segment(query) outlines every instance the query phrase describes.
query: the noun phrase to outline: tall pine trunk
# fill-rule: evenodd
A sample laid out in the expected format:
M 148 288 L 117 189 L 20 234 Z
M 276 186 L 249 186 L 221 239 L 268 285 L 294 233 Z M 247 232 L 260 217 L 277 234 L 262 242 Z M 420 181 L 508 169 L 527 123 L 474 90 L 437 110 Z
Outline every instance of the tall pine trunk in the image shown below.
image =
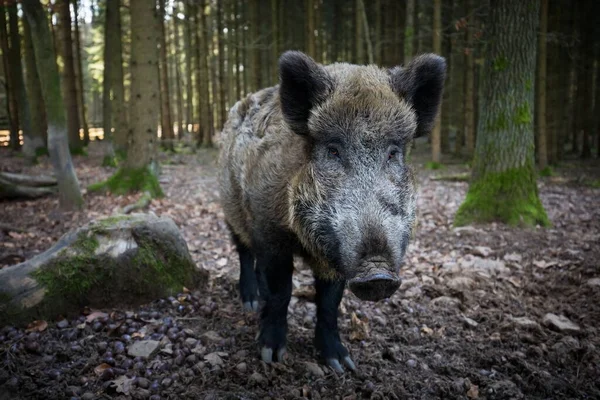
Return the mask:
M 483 76 L 483 86 L 481 94 L 478 134 L 471 182 L 468 193 L 455 218 L 455 225 L 463 225 L 473 222 L 501 221 L 513 225 L 548 225 L 549 221 L 539 199 L 535 175 L 533 113 L 536 46 L 536 38 L 539 21 L 539 3 L 516 0 L 499 0 L 492 3 L 488 23 L 488 46 Z
M 57 178 L 59 193 L 59 202 L 61 209 L 72 210 L 82 208 L 83 200 L 69 150 L 69 146 L 66 119 L 60 84 L 60 80 L 54 47 L 45 11 L 39 0 L 23 0 L 22 5 L 25 16 L 28 20 L 31 30 L 31 35 L 34 48 L 37 71 L 39 76 L 45 105 L 48 124 L 48 149 L 55 174 Z
M 174 52 L 173 56 L 174 60 L 175 80 L 176 84 L 177 102 L 178 128 L 177 136 L 179 140 L 181 140 L 185 131 L 184 124 L 186 117 L 184 114 L 181 68 L 181 58 L 182 50 L 180 46 L 181 40 L 180 31 L 181 25 L 181 21 L 177 14 L 178 11 L 176 6 L 173 18 L 173 22 Z
M 10 53 L 7 24 L 6 11 L 6 7 L 0 4 L 0 45 L 2 50 L 2 54 L 5 79 L 5 85 L 8 104 L 8 114 L 10 126 L 10 146 L 14 149 L 20 148 L 18 106 L 16 88 L 14 80 L 11 73 L 12 71 L 9 60 L 10 60 Z
M 404 40 L 404 64 L 406 65 L 412 58 L 414 54 L 413 46 L 413 42 L 415 29 L 414 21 L 415 7 L 415 0 L 406 0 L 406 16 Z
M 221 130 L 226 120 L 226 108 L 227 104 L 226 91 L 226 80 L 225 57 L 225 44 L 223 20 L 224 19 L 223 12 L 223 1 L 217 1 L 216 8 L 216 17 L 218 49 L 218 75 L 219 97 L 219 119 L 218 126 Z M 228 30 L 228 35 L 230 34 Z
M 465 5 L 465 11 L 470 15 L 465 32 L 464 73 L 464 134 L 465 144 L 464 153 L 470 157 L 472 157 L 475 147 L 475 140 L 476 136 L 475 131 L 476 126 L 475 117 L 475 59 L 474 55 L 475 47 L 474 33 L 475 19 L 473 15 L 475 8 L 473 0 L 466 0 Z
M 60 22 L 59 27 L 60 33 L 59 37 L 62 50 L 64 69 L 63 77 L 64 81 L 65 97 L 69 143 L 72 154 L 81 154 L 83 151 L 83 142 L 80 137 L 80 133 L 79 114 L 73 52 L 73 45 L 71 29 L 71 17 L 69 4 L 69 0 L 57 0 L 57 11 Z
M 547 131 L 546 130 L 546 103 L 547 55 L 547 46 L 546 41 L 548 21 L 548 0 L 540 0 L 540 23 L 538 33 L 538 42 L 536 70 L 536 98 L 535 102 L 536 116 L 535 120 L 537 144 L 538 165 L 540 169 L 545 169 L 548 164 Z
M 433 45 L 433 52 L 437 54 L 441 54 L 442 48 L 442 43 L 441 4 L 441 0 L 434 0 L 433 31 L 432 41 Z M 431 133 L 432 151 L 432 162 L 437 163 L 441 162 L 441 115 L 438 114 L 436 121 Z
M 24 48 L 24 60 L 26 72 L 25 77 L 25 81 L 30 109 L 35 111 L 31 113 L 31 128 L 30 145 L 24 144 L 32 147 L 36 156 L 44 153 L 47 149 L 47 135 L 48 127 L 45 108 L 40 79 L 37 71 L 36 62 L 34 51 L 34 46 L 32 41 L 30 24 L 27 18 L 23 18 Z
M 17 110 L 23 136 L 23 152 L 26 157 L 31 160 L 35 160 L 35 149 L 37 145 L 32 137 L 30 108 L 25 88 L 21 58 L 21 37 L 19 33 L 19 28 L 17 8 L 16 2 L 6 6 L 8 7 L 10 34 L 10 44 L 9 61 L 17 103 Z
M 160 50 L 159 66 L 160 74 L 160 90 L 161 112 L 161 137 L 164 147 L 168 149 L 172 149 L 174 136 L 172 118 L 170 99 L 170 94 L 167 59 L 167 38 L 165 26 L 165 0 L 158 0 L 159 6 L 158 27 Z
M 185 116 L 186 114 L 185 122 L 188 133 L 192 133 L 193 129 L 192 127 L 194 120 L 193 93 L 192 66 L 195 59 L 195 53 L 192 49 L 192 24 L 193 8 L 188 1 L 182 0 L 184 3 L 184 40 L 185 58 L 186 92 L 186 105 Z
M 211 71 L 208 62 L 209 44 L 206 12 L 205 7 L 206 5 L 204 0 L 200 1 L 199 19 L 197 22 L 197 28 L 200 33 L 200 39 L 198 43 L 200 44 L 198 56 L 200 63 L 201 78 L 199 103 L 201 107 L 201 123 L 203 124 L 202 141 L 202 147 L 212 147 L 212 138 L 214 130 L 213 116 L 213 112 L 210 106 L 210 75 Z
M 79 28 L 79 22 L 78 11 L 79 3 L 77 0 L 73 0 L 74 16 L 74 30 L 73 34 L 74 38 L 75 64 L 76 84 L 77 96 L 79 115 L 79 119 L 83 130 L 84 142 L 86 145 L 90 142 L 89 130 L 85 100 L 85 89 L 83 77 L 83 66 L 80 31 Z

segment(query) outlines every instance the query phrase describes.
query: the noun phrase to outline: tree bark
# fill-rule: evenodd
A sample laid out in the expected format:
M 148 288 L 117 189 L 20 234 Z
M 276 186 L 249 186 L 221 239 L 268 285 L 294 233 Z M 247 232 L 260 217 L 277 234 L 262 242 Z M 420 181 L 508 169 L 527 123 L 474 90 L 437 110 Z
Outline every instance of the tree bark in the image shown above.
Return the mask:
M 175 72 L 176 92 L 177 96 L 177 113 L 178 119 L 177 124 L 178 127 L 177 138 L 181 140 L 185 131 L 184 126 L 184 121 L 186 117 L 184 115 L 183 98 L 181 68 L 181 58 L 182 50 L 180 46 L 181 41 L 180 30 L 181 21 L 177 15 L 178 10 L 176 8 L 173 17 L 173 33 L 175 50 L 173 55 L 174 59 L 174 63 L 173 67 Z
M 47 151 L 47 134 L 48 128 L 44 101 L 42 92 L 40 79 L 37 70 L 33 44 L 31 34 L 31 30 L 29 22 L 27 18 L 23 18 L 24 48 L 24 60 L 26 72 L 25 78 L 30 110 L 35 110 L 31 115 L 31 133 L 29 145 L 24 145 L 32 147 L 35 155 L 39 155 Z
M 455 225 L 463 225 L 473 222 L 499 221 L 514 225 L 548 225 L 549 221 L 539 199 L 535 176 L 533 114 L 536 43 L 536 37 L 539 20 L 539 3 L 516 0 L 499 0 L 492 3 L 487 25 L 489 29 L 488 55 L 484 66 L 482 95 L 480 105 L 480 115 L 472 178 L 465 202 L 461 206 L 455 218 Z
M 227 109 L 226 87 L 227 83 L 226 80 L 225 57 L 225 44 L 223 20 L 223 1 L 217 1 L 216 8 L 217 42 L 218 40 L 218 62 L 219 66 L 218 70 L 219 102 L 219 119 L 218 128 L 222 129 L 226 121 Z M 228 31 L 227 35 L 231 34 Z
M 103 82 L 102 98 L 103 108 L 103 130 L 105 143 L 104 158 L 103 165 L 112 165 L 115 163 L 114 159 L 115 155 L 113 143 L 114 142 L 112 130 L 113 126 L 112 110 L 113 104 L 111 97 L 112 93 L 114 60 L 115 54 L 115 44 L 118 22 L 117 18 L 118 14 L 115 10 L 119 8 L 119 0 L 106 0 L 104 39 L 104 59 Z
M 84 82 L 83 78 L 82 53 L 80 36 L 78 12 L 79 3 L 78 0 L 73 0 L 74 16 L 74 40 L 75 62 L 76 85 L 78 105 L 79 115 L 79 119 L 81 123 L 83 131 L 84 141 L 86 145 L 90 142 L 89 129 L 87 118 L 87 114 L 84 94 L 85 90 Z
M 32 133 L 30 108 L 24 83 L 23 70 L 21 63 L 21 38 L 19 32 L 18 16 L 16 3 L 12 3 L 7 6 L 9 16 L 10 38 L 10 44 L 9 61 L 17 103 L 18 118 L 21 124 L 23 139 L 23 152 L 26 158 L 31 160 L 35 160 L 37 143 L 35 142 L 35 138 Z
M 242 24 L 240 23 L 241 15 L 240 5 L 238 0 L 234 0 L 234 6 L 235 22 L 234 26 L 235 32 L 235 48 L 236 46 L 235 55 L 235 88 L 236 100 L 241 99 L 242 95 L 242 87 L 243 75 L 240 71 L 240 67 L 242 60 L 242 56 L 241 58 L 243 44 L 240 33 L 240 31 Z
M 185 122 L 188 133 L 192 133 L 193 129 L 194 116 L 193 115 L 193 86 L 194 88 L 192 77 L 192 65 L 195 59 L 195 53 L 192 49 L 192 8 L 188 0 L 182 0 L 184 4 L 184 33 L 185 63 L 186 87 L 186 105 L 185 116 L 186 114 Z
M 82 207 L 83 200 L 69 150 L 65 111 L 61 92 L 59 75 L 51 36 L 46 15 L 39 0 L 23 0 L 22 6 L 31 28 L 32 40 L 34 47 L 37 71 L 40 79 L 48 123 L 48 148 L 52 164 L 57 177 L 59 193 L 59 201 L 60 207 L 66 210 L 78 209 Z
M 158 0 L 159 8 L 158 25 L 160 52 L 159 62 L 160 80 L 161 121 L 161 137 L 164 148 L 172 150 L 174 137 L 170 99 L 170 94 L 167 57 L 167 37 L 165 27 L 165 0 Z
M 357 0 L 357 4 L 359 8 L 359 12 L 361 16 L 361 21 L 363 28 L 363 34 L 367 47 L 367 55 L 369 64 L 375 64 L 374 57 L 373 47 L 371 39 L 367 15 L 363 0 Z
M 10 126 L 10 145 L 12 149 L 20 149 L 19 126 L 18 95 L 16 89 L 16 85 L 12 75 L 14 73 L 12 70 L 10 60 L 10 52 L 6 14 L 6 7 L 0 4 L 0 46 L 2 50 L 5 81 L 6 95 L 8 103 L 8 114 Z
M 475 126 L 475 60 L 474 53 L 475 49 L 474 36 L 474 27 L 475 19 L 474 15 L 475 7 L 473 0 L 466 0 L 466 11 L 470 17 L 465 32 L 465 49 L 464 62 L 465 66 L 464 71 L 464 123 L 465 146 L 464 153 L 470 157 L 472 157 L 475 147 Z
M 548 164 L 547 133 L 546 130 L 546 106 L 547 52 L 546 36 L 548 21 L 548 0 L 540 0 L 540 22 L 538 32 L 538 44 L 536 70 L 536 99 L 535 103 L 536 113 L 536 129 L 537 143 L 538 165 L 540 169 L 545 169 Z
M 255 91 L 259 90 L 261 86 L 260 70 L 260 40 L 258 28 L 260 24 L 259 14 L 258 10 L 259 6 L 258 0 L 249 0 L 248 4 L 249 16 L 249 39 L 250 47 L 247 51 L 249 56 L 249 62 L 248 66 L 249 70 L 249 80 L 248 91 Z
M 414 31 L 415 29 L 414 22 L 415 4 L 415 0 L 406 0 L 406 18 L 404 38 L 404 64 L 406 65 L 412 58 L 414 53 L 413 48 Z
M 437 54 L 441 54 L 442 48 L 442 38 L 441 15 L 441 0 L 434 0 L 433 30 L 433 35 L 432 39 L 433 47 L 433 52 Z M 435 164 L 441 162 L 441 110 L 436 119 L 436 122 L 431 132 L 432 152 L 432 160 Z
M 83 143 L 80 137 L 79 110 L 78 106 L 73 51 L 73 44 L 71 30 L 71 17 L 70 13 L 69 0 L 57 0 L 57 10 L 60 21 L 59 27 L 60 31 L 60 39 L 64 64 L 64 75 L 63 73 L 65 92 L 65 99 L 67 115 L 67 121 L 69 144 L 72 153 L 80 155 L 83 151 Z

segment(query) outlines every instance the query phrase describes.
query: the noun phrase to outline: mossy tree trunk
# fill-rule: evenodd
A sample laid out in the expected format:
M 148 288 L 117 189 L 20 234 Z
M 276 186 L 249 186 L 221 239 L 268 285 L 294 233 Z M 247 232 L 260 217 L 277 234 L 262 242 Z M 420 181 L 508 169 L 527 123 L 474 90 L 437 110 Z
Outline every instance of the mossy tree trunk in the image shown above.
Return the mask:
M 538 42 L 536 70 L 536 98 L 535 102 L 536 114 L 535 122 L 537 142 L 538 165 L 540 169 L 545 169 L 548 164 L 547 131 L 546 128 L 546 97 L 547 61 L 547 46 L 546 42 L 548 21 L 548 0 L 540 0 L 540 23 L 538 33 Z
M 59 201 L 61 208 L 69 210 L 81 208 L 83 200 L 69 150 L 65 112 L 61 91 L 59 74 L 51 35 L 46 14 L 39 0 L 23 0 L 22 4 L 25 15 L 30 25 L 34 47 L 37 71 L 40 79 L 48 123 L 48 149 L 54 170 L 58 180 L 59 196 Z
M 442 7 L 441 0 L 434 0 L 433 15 L 433 31 L 432 40 L 434 53 L 441 55 L 442 49 L 442 17 L 441 19 Z M 432 161 L 438 164 L 441 160 L 441 115 L 438 114 L 436 121 L 431 133 L 432 153 Z
M 203 122 L 202 147 L 208 148 L 213 146 L 212 139 L 214 131 L 213 115 L 213 111 L 210 106 L 211 96 L 210 88 L 211 72 L 208 61 L 209 47 L 209 36 L 208 23 L 206 13 L 206 1 L 200 0 L 198 27 L 200 34 L 200 39 L 198 43 L 200 44 L 200 54 L 198 54 L 200 62 L 201 79 L 202 83 L 200 86 L 201 91 L 199 101 L 201 108 L 201 118 Z
M 25 81 L 30 109 L 35 111 L 31 113 L 31 133 L 29 146 L 33 147 L 36 155 L 40 155 L 47 151 L 47 135 L 48 127 L 45 108 L 40 79 L 37 70 L 33 44 L 31 34 L 31 30 L 29 22 L 27 18 L 23 18 L 24 60 L 26 72 L 25 77 Z
M 17 4 L 13 2 L 8 4 L 8 8 L 10 35 L 10 42 L 9 63 L 11 71 L 11 77 L 13 78 L 14 90 L 18 106 L 17 110 L 23 136 L 23 154 L 30 160 L 35 160 L 36 154 L 36 149 L 38 146 L 37 137 L 33 136 L 31 128 L 31 120 L 30 107 L 25 89 L 22 64 L 21 63 L 21 37 L 19 33 L 19 21 L 17 9 Z
M 115 37 L 119 32 L 117 28 L 118 25 L 117 14 L 115 10 L 119 8 L 119 0 L 107 0 L 106 4 L 105 17 L 104 42 L 104 59 L 103 82 L 102 96 L 103 110 L 103 128 L 104 138 L 106 142 L 104 152 L 104 165 L 110 165 L 115 166 L 115 155 L 113 143 L 113 135 L 112 130 L 113 126 L 112 109 L 113 105 L 111 97 L 112 93 L 113 76 L 113 72 L 115 52 L 114 46 L 116 40 L 120 40 Z
M 71 17 L 69 4 L 69 0 L 57 0 L 57 9 L 60 22 L 59 26 L 60 34 L 60 46 L 62 46 L 62 51 L 64 66 L 64 71 L 63 75 L 65 88 L 65 97 L 69 143 L 72 154 L 81 154 L 83 151 L 83 142 L 80 137 L 79 111 L 78 104 L 74 63 L 73 50 L 73 43 L 71 31 Z
M 406 0 L 406 18 L 404 40 L 404 64 L 407 64 L 412 58 L 414 54 L 413 46 L 414 30 L 415 29 L 414 22 L 415 4 L 415 0 Z
M 219 107 L 218 129 L 222 129 L 225 123 L 227 114 L 227 103 L 226 88 L 227 84 L 226 79 L 227 73 L 225 67 L 226 52 L 225 49 L 225 37 L 223 21 L 223 1 L 218 1 L 216 5 L 216 22 L 217 32 L 216 36 L 218 43 L 218 61 L 219 69 L 218 67 Z M 229 29 L 226 35 L 230 35 Z
M 14 149 L 18 149 L 20 146 L 19 133 L 19 117 L 16 87 L 12 74 L 12 70 L 10 64 L 10 51 L 8 35 L 6 12 L 6 8 L 4 5 L 0 5 L 0 46 L 2 51 L 5 80 L 4 85 L 6 89 L 6 93 L 8 102 L 8 112 L 10 127 L 10 146 Z
M 91 189 L 108 188 L 111 192 L 119 194 L 141 191 L 153 196 L 161 196 L 162 192 L 157 177 L 157 167 L 155 159 L 158 122 L 157 110 L 159 109 L 158 56 L 157 44 L 159 39 L 156 28 L 158 23 L 157 18 L 156 2 L 145 0 L 131 0 L 130 5 L 131 15 L 135 16 L 131 21 L 131 96 L 130 100 L 131 120 L 131 141 L 127 151 L 127 157 L 123 166 L 111 177 L 105 182 L 95 185 Z
M 473 15 L 475 11 L 473 0 L 465 0 L 465 12 L 470 16 L 465 30 L 464 71 L 464 138 L 465 140 L 464 153 L 470 157 L 473 155 L 475 144 L 475 60 L 474 53 L 475 49 L 474 30 L 475 19 Z
M 586 159 L 591 157 L 591 150 L 593 130 L 593 113 L 594 91 L 593 87 L 594 83 L 595 43 L 597 37 L 597 25 L 595 18 L 598 12 L 598 6 L 596 2 L 583 2 L 580 6 L 582 11 L 581 20 L 582 43 L 583 57 L 581 70 L 583 90 L 578 92 L 578 96 L 581 96 L 581 103 L 582 108 L 579 112 L 582 135 L 581 150 L 580 157 Z
M 184 1 L 184 37 L 185 61 L 186 91 L 186 108 L 185 113 L 186 117 L 185 122 L 187 127 L 194 123 L 193 112 L 193 96 L 192 65 L 195 60 L 195 53 L 192 49 L 192 14 L 193 16 L 192 8 L 189 1 Z M 190 129 L 190 134 L 192 129 Z
M 175 2 L 175 12 L 172 18 L 172 23 L 174 43 L 174 53 L 172 58 L 173 68 L 175 75 L 176 95 L 177 123 L 178 128 L 177 137 L 180 141 L 183 137 L 185 116 L 184 113 L 182 84 L 181 67 L 181 60 L 182 50 L 180 46 L 181 41 L 180 30 L 181 21 L 177 14 L 178 10 Z
M 74 14 L 73 18 L 74 24 L 74 30 L 73 34 L 74 38 L 75 63 L 76 85 L 79 116 L 80 123 L 83 130 L 84 142 L 87 145 L 90 141 L 89 128 L 87 120 L 87 113 L 84 94 L 85 90 L 83 75 L 83 64 L 80 32 L 79 25 L 79 16 L 78 12 L 79 8 L 79 0 L 72 0 Z
M 164 147 L 168 149 L 172 149 L 174 136 L 171 107 L 167 57 L 167 36 L 165 26 L 165 0 L 158 0 L 159 7 L 158 24 L 159 44 L 160 48 L 159 59 L 160 83 L 161 121 L 161 137 Z
M 515 225 L 548 225 L 549 221 L 539 199 L 535 176 L 534 155 L 533 108 L 537 27 L 539 22 L 539 3 L 516 0 L 499 0 L 491 4 L 489 19 L 489 41 L 483 75 L 483 88 L 481 96 L 478 132 L 471 183 L 465 200 L 455 218 L 455 225 L 463 225 L 473 222 L 499 221 Z

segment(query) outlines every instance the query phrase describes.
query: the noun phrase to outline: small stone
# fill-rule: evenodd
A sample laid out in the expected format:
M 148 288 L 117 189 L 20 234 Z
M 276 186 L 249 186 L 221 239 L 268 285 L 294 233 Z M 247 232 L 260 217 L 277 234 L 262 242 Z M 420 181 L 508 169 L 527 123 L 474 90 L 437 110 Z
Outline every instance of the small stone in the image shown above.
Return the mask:
M 135 342 L 129 346 L 128 351 L 128 355 L 134 357 L 149 357 L 155 353 L 158 350 L 160 343 L 159 341 L 150 340 L 141 341 Z
M 422 291 L 420 287 L 416 286 L 414 286 L 405 291 L 402 295 L 405 298 L 414 298 L 419 297 L 422 293 Z
M 82 400 L 91 400 L 95 399 L 95 395 L 94 394 L 90 392 L 85 392 L 81 397 Z
M 185 339 L 185 344 L 189 347 L 193 347 L 197 344 L 198 340 L 194 338 L 189 337 Z
M 423 284 L 426 285 L 434 285 L 435 283 L 434 277 L 433 279 L 432 277 L 425 275 L 424 274 L 421 278 Z
M 69 322 L 65 319 L 60 320 L 62 321 L 57 322 L 56 326 L 60 329 L 64 329 L 68 327 L 69 327 Z
M 543 319 L 543 324 L 551 328 L 553 328 L 562 332 L 580 332 L 580 327 L 571 321 L 566 317 L 562 315 L 558 315 L 551 313 L 547 313 Z
M 413 278 L 407 279 L 403 281 L 402 282 L 400 288 L 401 291 L 405 291 L 409 289 L 418 285 L 419 283 L 419 278 L 415 277 Z
M 323 377 L 326 375 L 325 374 L 321 367 L 315 363 L 311 362 L 305 362 L 305 366 L 308 372 L 317 377 Z
M 204 333 L 203 333 L 200 338 L 205 343 L 217 343 L 224 339 L 215 331 L 208 331 Z
M 458 276 L 451 279 L 446 282 L 446 285 L 451 289 L 458 291 L 466 291 L 472 289 L 475 285 L 475 281 L 471 278 L 462 276 Z
M 406 365 L 411 368 L 415 368 L 417 365 L 417 361 L 413 359 L 410 359 L 406 361 Z
M 151 393 L 149 390 L 145 389 L 138 389 L 138 390 L 134 392 L 132 397 L 135 399 L 147 399 L 150 397 Z
M 589 286 L 596 287 L 600 287 L 600 278 L 593 278 L 591 279 L 590 279 L 585 283 Z
M 502 274 L 508 272 L 508 267 L 507 269 L 503 261 L 484 259 L 477 257 L 474 260 L 473 267 L 474 269 L 496 274 L 497 275 Z
M 251 383 L 260 384 L 266 381 L 266 378 L 261 374 L 257 372 L 254 372 L 249 378 L 249 380 Z
M 215 366 L 221 366 L 224 364 L 222 359 L 217 352 L 212 352 L 214 353 L 210 353 L 205 356 L 204 355 L 204 359 L 212 365 Z
M 479 324 L 479 323 L 472 319 L 463 315 L 462 318 L 464 323 L 469 327 L 474 328 L 478 326 Z
M 512 253 L 508 253 L 503 257 L 505 261 L 510 262 L 519 263 L 522 261 L 522 257 L 520 254 Z
M 430 305 L 436 307 L 447 308 L 449 309 L 454 308 L 458 308 L 460 304 L 459 300 L 455 298 L 447 296 L 441 296 L 431 300 Z
M 239 372 L 244 373 L 247 371 L 247 364 L 244 362 L 242 362 L 238 364 L 237 363 L 236 368 Z
M 541 326 L 536 322 L 528 318 L 524 317 L 518 317 L 516 318 L 512 318 L 512 321 L 515 326 L 523 329 L 532 330 L 538 330 Z
M 140 377 L 137 379 L 137 383 L 138 387 L 145 389 L 148 389 L 150 385 L 150 381 L 147 379 L 143 377 Z
M 492 249 L 488 247 L 484 246 L 475 246 L 472 252 L 475 255 L 479 255 L 484 257 L 488 257 L 489 255 L 493 253 Z

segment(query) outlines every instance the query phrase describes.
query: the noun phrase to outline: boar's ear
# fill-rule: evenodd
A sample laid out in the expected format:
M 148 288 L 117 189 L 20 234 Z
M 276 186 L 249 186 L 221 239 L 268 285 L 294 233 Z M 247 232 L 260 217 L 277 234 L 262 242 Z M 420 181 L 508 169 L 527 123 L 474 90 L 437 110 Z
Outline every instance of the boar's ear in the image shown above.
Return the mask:
M 306 55 L 297 51 L 287 51 L 281 57 L 279 61 L 280 85 L 280 99 L 282 111 L 286 121 L 293 131 L 299 134 L 308 134 L 308 120 L 311 109 L 319 104 L 325 97 L 333 86 L 330 78 L 322 66 Z
M 429 133 L 434 126 L 435 120 L 441 100 L 446 71 L 446 62 L 444 58 L 433 54 L 425 54 L 415 58 L 405 67 L 396 67 L 390 71 L 392 78 L 392 85 L 395 92 L 411 104 L 417 115 L 417 125 L 415 138 Z

